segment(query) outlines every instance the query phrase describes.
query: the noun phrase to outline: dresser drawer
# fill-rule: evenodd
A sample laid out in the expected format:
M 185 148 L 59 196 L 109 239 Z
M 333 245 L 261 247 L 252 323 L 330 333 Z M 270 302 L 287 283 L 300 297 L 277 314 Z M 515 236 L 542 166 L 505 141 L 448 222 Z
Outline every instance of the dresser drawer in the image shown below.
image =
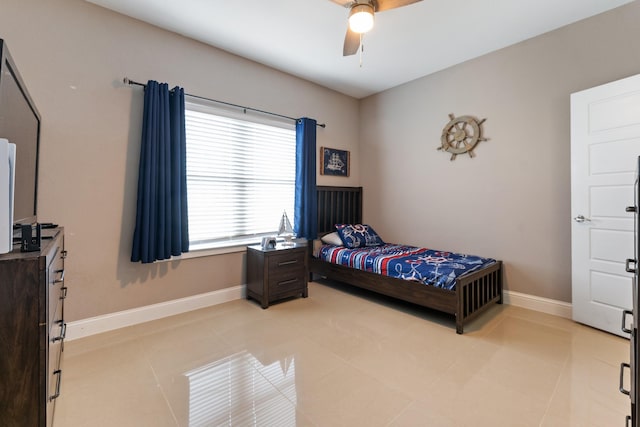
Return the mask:
M 47 275 L 48 277 L 48 323 L 50 324 L 55 321 L 54 317 L 61 299 L 65 290 L 63 290 L 64 284 L 64 274 L 65 276 L 64 266 L 63 251 L 61 247 L 57 247 L 55 253 L 53 260 L 49 266 Z
M 47 419 L 47 426 L 52 426 L 56 400 L 60 394 L 61 383 L 62 379 L 61 360 L 62 341 L 57 341 L 55 342 L 50 342 L 49 349 L 49 359 L 47 377 L 46 415 Z
M 57 306 L 54 314 L 52 317 L 53 320 L 48 324 L 49 330 L 49 341 L 50 343 L 64 340 L 66 333 L 66 324 L 64 320 L 63 311 L 63 305 L 61 301 Z

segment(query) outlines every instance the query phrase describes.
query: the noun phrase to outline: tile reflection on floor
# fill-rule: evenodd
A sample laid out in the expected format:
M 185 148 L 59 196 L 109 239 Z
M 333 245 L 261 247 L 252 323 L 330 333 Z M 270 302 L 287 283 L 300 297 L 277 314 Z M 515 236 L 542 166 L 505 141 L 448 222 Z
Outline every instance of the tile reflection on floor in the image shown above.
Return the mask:
M 629 341 L 564 319 L 511 306 L 496 306 L 465 328 L 465 335 L 457 335 L 452 317 L 329 282 L 310 283 L 309 298 L 291 299 L 263 310 L 253 301 L 240 300 L 66 343 L 63 362 L 62 394 L 57 402 L 54 427 L 107 426 L 278 426 L 622 426 L 629 409 L 629 399 L 618 391 L 619 365 L 629 360 Z

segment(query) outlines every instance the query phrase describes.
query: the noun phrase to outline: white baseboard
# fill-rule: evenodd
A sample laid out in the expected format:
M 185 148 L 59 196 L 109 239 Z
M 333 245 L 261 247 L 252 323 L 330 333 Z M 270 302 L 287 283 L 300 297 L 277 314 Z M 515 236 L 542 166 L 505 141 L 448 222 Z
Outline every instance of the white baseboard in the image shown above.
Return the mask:
M 503 301 L 504 303 L 545 313 L 550 314 L 569 319 L 572 319 L 572 304 L 561 301 L 510 291 L 505 290 L 503 293 Z
M 242 285 L 170 301 L 85 319 L 67 323 L 66 341 L 69 341 L 117 329 L 195 310 L 243 298 L 246 294 L 246 286 Z M 536 296 L 505 290 L 502 297 L 504 303 L 570 319 L 572 318 L 572 304 Z
M 69 341 L 129 326 L 187 312 L 227 302 L 245 297 L 246 286 L 241 285 L 207 293 L 137 308 L 70 322 L 67 325 L 67 331 L 65 339 Z

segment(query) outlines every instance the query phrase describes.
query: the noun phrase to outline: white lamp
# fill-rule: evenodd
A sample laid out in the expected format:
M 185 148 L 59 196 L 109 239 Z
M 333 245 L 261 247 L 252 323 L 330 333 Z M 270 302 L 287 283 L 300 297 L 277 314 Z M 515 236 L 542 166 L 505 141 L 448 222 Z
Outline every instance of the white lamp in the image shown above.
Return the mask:
M 371 30 L 373 26 L 374 22 L 374 7 L 367 3 L 362 4 L 357 4 L 352 7 L 350 14 L 348 19 L 350 28 L 353 32 L 360 33 L 365 33 Z

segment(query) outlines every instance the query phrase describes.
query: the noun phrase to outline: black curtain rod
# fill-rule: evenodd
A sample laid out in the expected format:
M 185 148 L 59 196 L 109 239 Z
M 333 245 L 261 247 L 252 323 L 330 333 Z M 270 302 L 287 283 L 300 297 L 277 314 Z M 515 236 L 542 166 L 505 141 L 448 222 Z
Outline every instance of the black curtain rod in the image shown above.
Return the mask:
M 198 99 L 209 101 L 225 105 L 242 109 L 246 112 L 248 110 L 264 114 L 275 116 L 282 118 L 288 119 L 293 121 L 297 121 L 298 119 L 291 117 L 258 109 L 243 106 L 227 102 L 204 97 L 185 93 L 185 96 Z M 146 87 L 146 84 L 134 81 L 129 79 L 126 76 L 123 80 L 124 84 L 129 85 L 136 85 Z M 322 123 L 323 124 L 317 123 L 316 126 L 324 128 L 326 127 L 326 124 Z

